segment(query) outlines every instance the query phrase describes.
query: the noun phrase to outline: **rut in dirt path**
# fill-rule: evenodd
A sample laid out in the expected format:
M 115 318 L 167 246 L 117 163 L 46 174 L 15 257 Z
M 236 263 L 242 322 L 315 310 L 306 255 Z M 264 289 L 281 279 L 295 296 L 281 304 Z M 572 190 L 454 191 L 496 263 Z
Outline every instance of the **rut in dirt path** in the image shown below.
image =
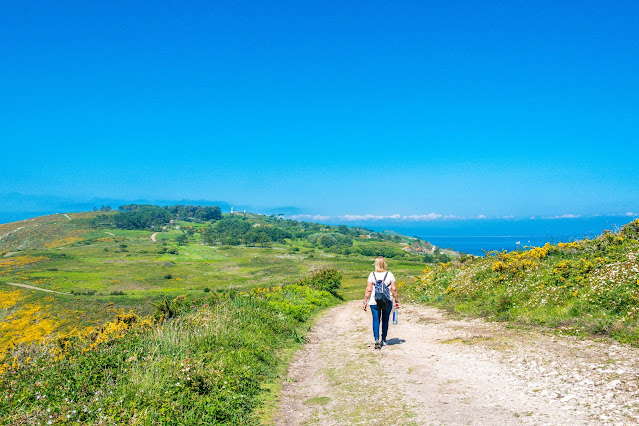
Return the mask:
M 12 283 L 8 282 L 5 284 L 9 285 L 29 289 L 46 292 L 60 294 L 66 294 L 68 293 L 59 292 L 54 290 L 46 289 L 26 284 L 18 283 Z
M 438 310 L 422 306 L 401 307 L 399 326 L 390 326 L 388 346 L 376 351 L 372 346 L 371 313 L 362 311 L 360 302 L 350 302 L 330 310 L 320 318 L 309 336 L 310 340 L 291 362 L 283 388 L 275 424 L 286 425 L 315 424 L 327 425 L 350 424 L 471 424 L 475 425 L 498 424 L 579 424 L 634 423 L 639 419 L 637 406 L 639 370 L 639 351 L 619 344 L 578 339 L 533 331 L 507 329 L 500 323 L 453 319 Z M 611 355 L 615 364 L 611 366 Z

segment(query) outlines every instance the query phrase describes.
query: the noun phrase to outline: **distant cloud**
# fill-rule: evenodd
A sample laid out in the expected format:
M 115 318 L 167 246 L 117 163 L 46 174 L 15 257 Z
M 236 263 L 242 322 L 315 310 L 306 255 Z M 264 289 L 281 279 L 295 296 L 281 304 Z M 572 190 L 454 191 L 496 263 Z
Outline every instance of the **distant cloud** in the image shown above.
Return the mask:
M 580 218 L 581 216 L 582 215 L 566 214 L 562 214 L 564 215 L 552 216 L 554 217 L 549 217 L 549 219 L 567 219 Z
M 293 215 L 289 217 L 294 220 L 311 221 L 326 221 L 330 219 L 330 216 L 316 215 L 301 214 L 299 215 Z
M 443 218 L 451 218 L 450 216 L 446 217 L 440 214 L 434 213 L 428 213 L 430 214 L 422 215 L 415 215 L 403 216 L 404 220 L 424 221 L 435 220 Z
M 367 221 L 384 220 L 407 221 L 431 221 L 441 219 L 459 219 L 459 217 L 448 215 L 444 215 L 432 212 L 428 214 L 420 215 L 405 215 L 395 214 L 386 216 L 382 215 L 372 215 L 368 214 L 364 215 L 344 215 L 336 218 L 346 221 Z
M 406 222 L 427 222 L 432 221 L 455 220 L 463 221 L 472 220 L 486 220 L 491 219 L 512 220 L 520 218 L 512 215 L 489 217 L 483 214 L 472 216 L 465 216 L 445 215 L 432 212 L 427 214 L 405 215 L 398 214 L 386 215 L 360 214 L 350 214 L 335 216 L 304 214 L 299 214 L 287 216 L 292 219 L 319 222 L 327 222 L 331 223 L 344 222 L 368 222 L 383 221 Z M 540 217 L 536 216 L 529 216 L 530 220 L 572 219 L 605 216 L 598 214 L 583 216 L 580 214 L 564 214 L 560 215 Z M 615 216 L 632 217 L 639 216 L 639 213 L 633 212 L 627 212 L 614 215 L 610 214 L 608 216 Z
M 348 221 L 357 221 L 378 220 L 391 219 L 396 215 L 390 216 L 368 215 L 342 215 L 344 216 L 339 216 L 340 219 Z

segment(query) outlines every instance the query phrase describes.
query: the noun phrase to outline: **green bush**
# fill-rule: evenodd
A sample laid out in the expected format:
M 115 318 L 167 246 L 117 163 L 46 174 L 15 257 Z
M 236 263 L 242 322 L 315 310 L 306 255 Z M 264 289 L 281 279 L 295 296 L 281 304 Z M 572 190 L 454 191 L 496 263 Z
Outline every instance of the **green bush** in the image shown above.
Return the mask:
M 341 285 L 342 273 L 333 268 L 328 268 L 319 271 L 309 276 L 299 280 L 295 283 L 298 285 L 305 286 L 319 290 L 326 291 L 333 295 L 334 297 L 341 298 L 341 297 L 337 292 Z

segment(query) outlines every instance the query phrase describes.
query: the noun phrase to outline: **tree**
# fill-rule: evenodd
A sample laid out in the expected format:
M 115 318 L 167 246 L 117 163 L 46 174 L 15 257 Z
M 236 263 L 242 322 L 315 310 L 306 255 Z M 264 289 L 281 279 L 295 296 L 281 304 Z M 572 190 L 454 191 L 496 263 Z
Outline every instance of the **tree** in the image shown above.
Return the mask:
M 184 244 L 188 242 L 188 237 L 183 233 L 182 233 L 175 238 L 175 241 L 180 245 Z

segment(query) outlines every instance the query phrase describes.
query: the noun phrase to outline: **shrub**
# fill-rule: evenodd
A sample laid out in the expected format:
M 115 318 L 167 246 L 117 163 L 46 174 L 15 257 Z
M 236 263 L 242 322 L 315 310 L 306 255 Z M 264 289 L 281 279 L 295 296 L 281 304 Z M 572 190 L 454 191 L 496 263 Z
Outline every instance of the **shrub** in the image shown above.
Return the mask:
M 341 299 L 341 296 L 337 292 L 341 285 L 342 274 L 336 269 L 330 268 L 318 271 L 307 277 L 298 280 L 295 284 L 312 288 L 319 290 L 326 291 L 333 295 L 333 296 Z
M 485 257 L 475 257 L 443 264 L 425 270 L 423 276 L 403 288 L 403 292 L 418 301 L 423 301 L 470 314 L 484 315 L 493 319 L 525 322 L 560 328 L 561 332 L 603 334 L 639 346 L 639 272 L 636 265 L 639 258 L 639 219 L 621 227 L 619 233 L 606 232 L 595 239 L 562 243 L 512 252 L 491 252 Z
M 97 294 L 97 290 L 71 290 L 70 293 L 77 296 L 80 295 L 85 295 L 90 296 L 95 295 Z

